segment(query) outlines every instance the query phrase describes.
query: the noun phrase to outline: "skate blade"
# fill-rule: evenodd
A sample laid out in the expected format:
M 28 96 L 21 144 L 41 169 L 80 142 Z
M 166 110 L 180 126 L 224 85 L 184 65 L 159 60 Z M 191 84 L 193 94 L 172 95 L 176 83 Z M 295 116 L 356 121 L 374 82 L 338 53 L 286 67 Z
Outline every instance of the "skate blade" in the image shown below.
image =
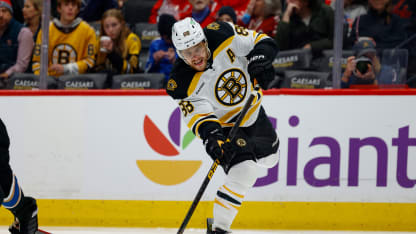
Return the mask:
M 49 232 L 48 232 L 38 229 L 35 234 L 53 234 Z

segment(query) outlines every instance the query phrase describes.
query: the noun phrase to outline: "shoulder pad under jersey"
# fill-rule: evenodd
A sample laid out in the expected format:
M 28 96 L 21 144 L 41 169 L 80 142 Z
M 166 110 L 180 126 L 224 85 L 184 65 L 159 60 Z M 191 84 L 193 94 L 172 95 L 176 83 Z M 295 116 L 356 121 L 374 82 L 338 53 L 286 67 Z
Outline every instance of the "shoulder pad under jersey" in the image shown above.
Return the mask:
M 204 32 L 208 42 L 208 46 L 211 51 L 212 52 L 216 50 L 221 44 L 229 38 L 235 35 L 233 27 L 230 23 L 222 22 L 213 22 L 204 28 Z
M 177 99 L 182 99 L 188 97 L 188 90 L 191 83 L 195 74 L 198 72 L 189 66 L 181 59 L 177 59 L 177 60 L 174 65 L 170 74 L 170 76 L 166 86 L 166 90 L 167 92 L 172 98 Z

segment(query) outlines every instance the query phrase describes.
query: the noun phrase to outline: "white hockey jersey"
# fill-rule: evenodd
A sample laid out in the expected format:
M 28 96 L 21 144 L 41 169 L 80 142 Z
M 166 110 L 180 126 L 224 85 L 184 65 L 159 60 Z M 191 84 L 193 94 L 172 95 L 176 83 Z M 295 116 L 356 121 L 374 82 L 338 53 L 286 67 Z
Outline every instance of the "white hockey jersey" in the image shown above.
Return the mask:
M 177 101 L 182 111 L 184 119 L 187 125 L 193 132 L 196 136 L 200 137 L 198 129 L 203 122 L 210 121 L 218 122 L 223 127 L 232 127 L 253 89 L 249 74 L 247 70 L 248 62 L 246 57 L 256 44 L 270 37 L 242 27 L 228 23 L 219 23 L 215 22 L 207 26 L 204 31 L 211 54 L 206 71 L 199 72 L 193 69 L 182 60 L 177 61 L 171 73 L 171 76 L 167 84 L 167 93 Z M 260 91 L 251 106 L 241 124 L 242 128 L 252 125 L 257 118 L 259 112 L 262 99 L 262 92 Z

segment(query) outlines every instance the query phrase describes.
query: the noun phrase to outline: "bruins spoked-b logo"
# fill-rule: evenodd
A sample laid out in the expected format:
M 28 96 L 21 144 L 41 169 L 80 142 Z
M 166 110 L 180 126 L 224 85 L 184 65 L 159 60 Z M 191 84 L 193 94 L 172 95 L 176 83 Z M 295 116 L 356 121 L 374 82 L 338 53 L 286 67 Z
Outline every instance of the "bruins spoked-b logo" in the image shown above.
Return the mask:
M 71 45 L 67 44 L 60 44 L 54 48 L 52 54 L 52 63 L 55 64 L 64 64 L 73 63 L 77 61 L 77 53 L 76 51 Z
M 227 106 L 231 106 L 239 104 L 243 100 L 246 95 L 247 91 L 247 79 L 245 75 L 241 70 L 234 68 L 235 69 L 230 69 L 221 74 L 217 81 L 215 88 L 216 88 L 215 93 L 217 100 L 222 104 Z

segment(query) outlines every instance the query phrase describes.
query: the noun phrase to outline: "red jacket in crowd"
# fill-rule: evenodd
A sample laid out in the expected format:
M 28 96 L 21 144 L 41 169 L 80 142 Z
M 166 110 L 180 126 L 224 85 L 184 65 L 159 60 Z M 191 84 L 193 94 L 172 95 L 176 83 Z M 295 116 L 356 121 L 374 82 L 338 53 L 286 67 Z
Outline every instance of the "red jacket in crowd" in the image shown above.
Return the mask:
M 206 27 L 209 24 L 217 20 L 216 19 L 216 18 L 218 10 L 221 8 L 221 4 L 218 2 L 214 0 L 215 1 L 211 1 L 211 3 L 209 6 L 210 12 L 208 16 L 201 22 L 197 22 L 201 25 L 202 28 Z M 188 11 L 181 14 L 179 16 L 180 19 L 183 19 L 187 17 L 192 17 L 192 9 L 191 7 Z
M 185 12 L 188 12 L 192 7 L 188 0 L 157 0 L 157 1 L 154 5 L 151 11 L 151 14 L 149 18 L 149 23 L 157 24 L 157 18 L 159 14 L 159 11 L 162 7 L 165 2 L 165 7 L 169 7 L 170 9 L 166 12 L 166 9 L 162 9 L 163 13 L 166 13 L 172 14 L 176 19 L 179 19 L 179 16 Z

